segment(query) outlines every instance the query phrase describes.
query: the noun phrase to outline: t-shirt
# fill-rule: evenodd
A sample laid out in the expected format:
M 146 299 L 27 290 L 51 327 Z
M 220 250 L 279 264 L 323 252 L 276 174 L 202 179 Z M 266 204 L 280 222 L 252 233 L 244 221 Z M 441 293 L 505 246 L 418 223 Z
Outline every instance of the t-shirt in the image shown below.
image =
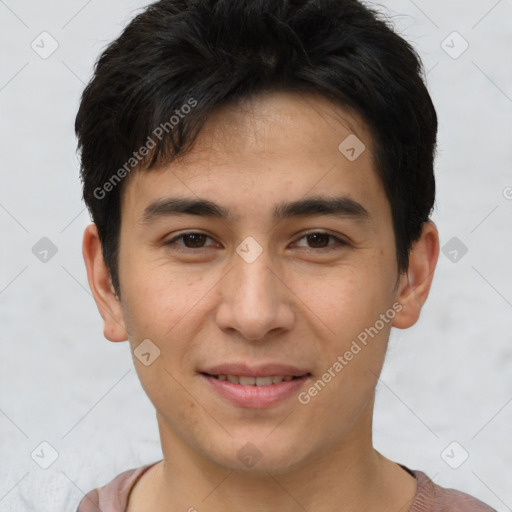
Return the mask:
M 452 489 L 443 488 L 433 483 L 431 479 L 424 473 L 418 470 L 412 470 L 403 465 L 399 465 L 417 479 L 417 491 L 413 502 L 408 512 L 496 512 L 496 510 L 477 499 L 465 493 Z M 125 512 L 127 507 L 130 492 L 140 477 L 150 468 L 160 461 L 129 470 L 120 474 L 105 486 L 89 491 L 81 501 L 76 512 Z

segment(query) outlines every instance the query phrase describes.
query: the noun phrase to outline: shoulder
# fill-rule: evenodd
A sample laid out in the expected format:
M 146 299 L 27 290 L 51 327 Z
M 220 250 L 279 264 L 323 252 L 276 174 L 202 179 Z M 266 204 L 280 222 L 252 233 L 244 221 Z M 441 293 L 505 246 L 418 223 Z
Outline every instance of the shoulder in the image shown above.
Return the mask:
M 437 485 L 424 473 L 418 470 L 409 470 L 417 478 L 417 493 L 409 512 L 474 512 L 496 512 L 496 510 L 478 499 L 463 492 L 454 489 L 441 487 Z
M 101 487 L 89 491 L 82 499 L 79 504 L 76 512 L 100 512 L 104 510 L 111 512 L 125 512 L 129 494 L 132 488 L 145 471 L 157 463 L 147 464 L 141 467 L 127 470 L 116 476 L 112 481 Z

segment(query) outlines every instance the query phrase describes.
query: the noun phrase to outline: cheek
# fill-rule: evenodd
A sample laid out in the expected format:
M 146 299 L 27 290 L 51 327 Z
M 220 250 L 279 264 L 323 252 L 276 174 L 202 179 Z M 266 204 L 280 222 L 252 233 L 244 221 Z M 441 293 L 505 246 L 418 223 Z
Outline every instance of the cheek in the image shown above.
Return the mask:
M 329 391 L 322 394 L 323 398 L 318 400 L 317 406 L 324 405 L 331 399 L 333 404 L 355 404 L 363 401 L 372 393 L 384 359 L 392 318 L 382 321 L 380 316 L 389 310 L 392 300 L 389 271 L 385 272 L 385 266 L 377 263 L 359 266 L 356 262 L 350 269 L 346 267 L 330 274 L 328 278 L 316 280 L 318 287 L 302 283 L 300 290 L 300 297 L 305 297 L 301 315 L 306 317 L 310 326 L 314 324 L 319 326 L 316 338 L 321 353 L 322 371 L 332 370 L 325 378 L 333 380 L 327 385 Z M 339 355 L 343 361 L 338 360 Z M 344 411 L 336 411 L 340 414 Z
M 143 264 L 145 260 L 143 255 L 126 258 L 126 271 L 122 277 L 124 298 L 130 303 L 130 315 L 137 329 L 152 329 L 165 326 L 169 328 L 182 317 L 193 302 L 196 295 L 200 294 L 203 278 L 199 275 L 191 275 L 185 274 L 180 270 L 158 262 L 147 261 Z
M 327 329 L 323 329 L 323 335 L 317 334 L 317 341 L 321 346 L 322 371 L 317 377 L 326 384 L 319 382 L 315 389 L 311 389 L 312 396 L 318 392 L 318 397 L 311 401 L 321 414 L 322 408 L 331 407 L 334 415 L 338 418 L 344 418 L 348 422 L 371 397 L 383 364 L 392 319 L 380 320 L 380 316 L 390 309 L 389 296 L 385 288 L 382 275 L 376 275 L 369 272 L 357 272 L 349 279 L 338 278 L 324 282 L 321 290 L 311 291 L 311 287 L 303 289 L 303 293 L 308 293 L 307 309 L 303 313 L 313 320 L 320 318 Z
M 214 276 L 186 273 L 165 265 L 151 267 L 146 264 L 144 274 L 134 271 L 124 277 L 123 300 L 126 304 L 125 322 L 133 352 L 143 340 L 149 339 L 160 349 L 159 362 L 169 368 L 177 368 L 183 363 L 185 358 L 196 349 L 195 345 L 200 343 L 200 329 L 209 314 L 208 306 L 212 300 L 207 298 L 215 291 L 215 284 L 218 280 Z
M 373 323 L 389 306 L 390 295 L 388 281 L 377 265 L 363 265 L 341 268 L 326 275 L 318 276 L 313 280 L 305 280 L 295 276 L 295 285 L 291 287 L 299 292 L 297 294 L 301 300 L 306 316 L 316 315 L 329 329 L 331 335 L 344 339 L 358 333 L 358 329 L 364 328 L 369 322 Z

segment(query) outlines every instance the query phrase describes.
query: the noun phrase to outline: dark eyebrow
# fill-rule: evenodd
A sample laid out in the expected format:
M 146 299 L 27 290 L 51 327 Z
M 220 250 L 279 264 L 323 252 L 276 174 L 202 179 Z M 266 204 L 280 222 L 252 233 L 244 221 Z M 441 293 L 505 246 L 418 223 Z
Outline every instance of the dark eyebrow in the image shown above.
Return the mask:
M 358 202 L 346 196 L 338 197 L 331 197 L 315 196 L 287 203 L 282 203 L 276 206 L 274 210 L 274 220 L 280 220 L 292 217 L 300 217 L 325 215 L 343 218 L 351 218 L 359 220 L 366 220 L 370 218 L 370 214 L 364 206 Z
M 295 217 L 318 216 L 324 215 L 342 218 L 352 218 L 356 220 L 368 220 L 370 215 L 366 208 L 358 202 L 348 197 L 331 197 L 315 196 L 291 202 L 280 203 L 274 209 L 273 214 L 274 220 L 278 221 L 288 218 Z M 143 212 L 142 223 L 147 224 L 159 218 L 174 215 L 193 215 L 235 221 L 238 217 L 221 205 L 205 199 L 195 199 L 171 197 L 152 202 Z
M 211 201 L 203 199 L 193 199 L 172 197 L 168 197 L 154 202 L 145 208 L 142 217 L 142 223 L 146 224 L 163 217 L 174 215 L 192 215 L 230 220 L 235 220 L 235 217 L 225 208 Z

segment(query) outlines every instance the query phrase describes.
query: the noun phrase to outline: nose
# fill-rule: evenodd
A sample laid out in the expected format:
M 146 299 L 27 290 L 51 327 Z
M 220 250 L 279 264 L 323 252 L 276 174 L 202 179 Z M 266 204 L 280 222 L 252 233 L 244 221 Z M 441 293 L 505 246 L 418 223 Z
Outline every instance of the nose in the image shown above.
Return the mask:
M 233 267 L 224 280 L 221 291 L 221 305 L 217 308 L 216 319 L 218 327 L 226 331 L 237 331 L 242 338 L 252 341 L 261 340 L 269 337 L 270 333 L 276 334 L 280 331 L 284 332 L 291 329 L 295 320 L 295 315 L 293 309 L 293 293 L 287 285 L 283 272 L 273 268 L 267 251 L 264 250 L 255 261 L 249 262 L 235 253 Z

